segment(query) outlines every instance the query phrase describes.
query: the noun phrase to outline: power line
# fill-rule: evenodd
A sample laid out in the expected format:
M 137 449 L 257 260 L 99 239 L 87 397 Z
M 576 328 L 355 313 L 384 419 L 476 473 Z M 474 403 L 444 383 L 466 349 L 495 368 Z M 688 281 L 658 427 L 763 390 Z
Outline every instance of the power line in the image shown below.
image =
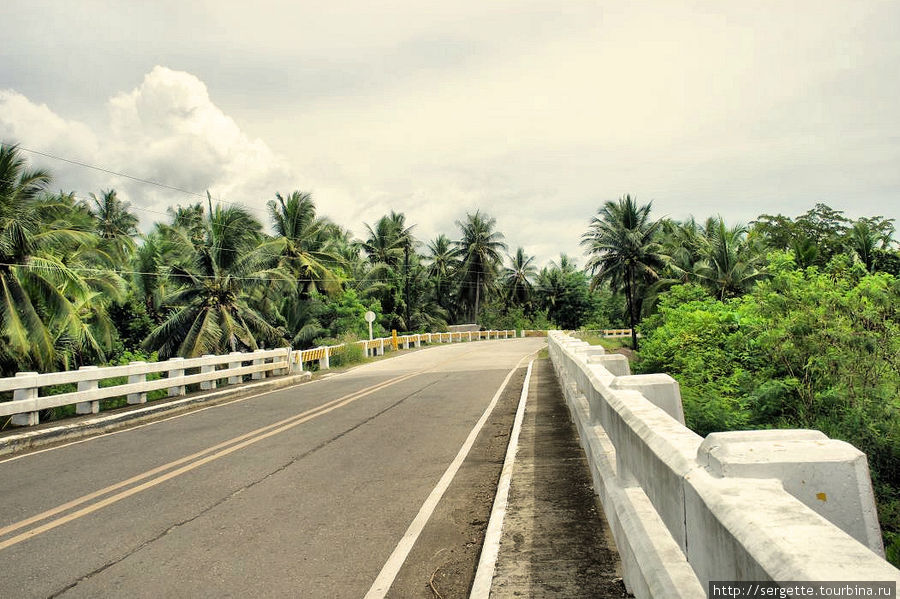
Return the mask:
M 80 161 L 59 156 L 46 152 L 25 147 L 20 145 L 16 146 L 7 142 L 1 142 L 3 145 L 14 146 L 21 150 L 34 154 L 78 166 L 90 169 L 165 189 L 182 193 L 191 196 L 203 199 L 207 198 L 207 195 L 164 183 L 136 176 Z M 240 206 L 259 211 L 263 211 L 261 209 L 234 202 L 227 201 L 220 198 L 212 198 L 216 201 L 221 203 Z

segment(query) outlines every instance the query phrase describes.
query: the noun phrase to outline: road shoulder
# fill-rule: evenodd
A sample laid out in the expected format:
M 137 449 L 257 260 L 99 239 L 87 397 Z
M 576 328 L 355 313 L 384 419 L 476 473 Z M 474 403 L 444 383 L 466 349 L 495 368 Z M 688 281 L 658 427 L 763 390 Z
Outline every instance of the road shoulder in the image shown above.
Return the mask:
M 509 496 L 491 592 L 492 597 L 529 597 L 616 598 L 627 596 L 621 578 L 619 559 L 607 524 L 593 491 L 586 460 L 548 358 L 535 361 Z

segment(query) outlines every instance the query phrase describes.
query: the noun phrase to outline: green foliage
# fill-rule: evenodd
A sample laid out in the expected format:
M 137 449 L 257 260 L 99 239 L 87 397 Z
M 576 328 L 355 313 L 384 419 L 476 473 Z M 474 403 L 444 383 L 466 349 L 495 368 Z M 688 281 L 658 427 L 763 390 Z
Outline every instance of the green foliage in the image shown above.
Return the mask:
M 561 329 L 576 329 L 583 325 L 592 313 L 594 308 L 589 287 L 587 274 L 581 270 L 565 255 L 561 255 L 559 263 L 551 262 L 549 266 L 542 269 L 537 279 L 536 305 L 547 313 L 547 318 Z
M 628 319 L 624 299 L 621 295 L 614 293 L 605 286 L 600 286 L 590 293 L 590 308 L 579 328 L 594 330 L 628 328 Z
M 748 318 L 740 300 L 719 301 L 697 284 L 675 286 L 659 300 L 658 313 L 646 318 L 640 330 L 644 337 L 639 361 L 636 365 L 636 372 L 666 372 L 675 376 L 681 385 L 686 421 L 691 428 L 702 435 L 719 430 L 732 430 L 746 427 L 751 417 L 745 397 L 753 388 L 752 370 L 758 365 L 758 358 L 753 351 L 755 343 L 747 333 Z
M 320 297 L 321 309 L 317 315 L 327 333 L 326 337 L 337 338 L 345 334 L 354 336 L 356 340 L 363 339 L 368 339 L 368 324 L 364 318 L 365 312 L 371 310 L 377 314 L 381 311 L 377 300 L 370 299 L 365 303 L 354 290 L 347 290 L 334 298 Z M 376 320 L 373 324 L 373 335 L 377 337 L 384 336 L 386 331 L 380 322 Z M 325 343 L 318 342 L 313 345 L 321 345 Z
M 366 360 L 365 351 L 361 346 L 355 343 L 360 339 L 352 333 L 347 333 L 335 340 L 335 344 L 344 346 L 330 357 L 330 365 L 334 367 L 341 367 L 364 362 Z
M 687 424 L 699 433 L 746 428 L 813 428 L 850 443 L 867 453 L 886 541 L 896 559 L 900 526 L 897 497 L 900 481 L 900 281 L 885 273 L 868 274 L 861 262 L 853 262 L 845 255 L 837 255 L 823 268 L 797 269 L 791 253 L 773 253 L 767 269 L 771 276 L 742 298 L 718 301 L 697 285 L 676 286 L 661 296 L 657 313 L 643 321 L 644 342 L 636 370 L 640 372 L 668 372 L 680 382 Z
M 495 304 L 491 304 L 483 308 L 479 321 L 484 329 L 493 330 L 544 330 L 556 328 L 554 324 L 548 319 L 546 311 L 536 311 L 531 314 L 526 314 L 525 309 L 519 306 L 507 309 Z

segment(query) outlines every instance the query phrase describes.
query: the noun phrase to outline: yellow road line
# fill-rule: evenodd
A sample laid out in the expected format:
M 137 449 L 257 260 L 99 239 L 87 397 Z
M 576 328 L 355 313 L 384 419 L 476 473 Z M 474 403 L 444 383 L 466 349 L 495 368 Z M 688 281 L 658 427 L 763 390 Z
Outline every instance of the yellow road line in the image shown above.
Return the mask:
M 205 455 L 212 454 L 144 483 L 121 492 L 82 509 L 0 542 L 1 550 L 88 514 L 142 491 L 262 440 L 290 429 L 385 388 L 422 374 L 425 370 L 400 376 L 344 396 L 280 421 L 251 431 L 190 455 L 152 469 L 128 479 L 83 496 L 51 509 L 0 529 L 1 536 L 61 513 L 97 498 Z

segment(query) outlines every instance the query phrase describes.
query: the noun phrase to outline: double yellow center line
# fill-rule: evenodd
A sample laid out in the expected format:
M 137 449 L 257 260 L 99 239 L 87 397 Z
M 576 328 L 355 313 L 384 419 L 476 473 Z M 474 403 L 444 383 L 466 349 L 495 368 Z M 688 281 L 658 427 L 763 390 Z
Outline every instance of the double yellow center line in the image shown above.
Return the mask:
M 0 528 L 0 538 L 37 523 L 50 519 L 45 523 L 0 541 L 0 551 L 101 509 L 249 446 L 302 424 L 390 386 L 403 382 L 427 371 L 423 370 L 397 377 L 341 397 L 285 419 L 256 429 L 192 454 L 167 463 L 122 481 L 85 495 L 33 516 Z M 83 505 L 78 511 L 69 511 Z M 100 498 L 97 502 L 89 503 Z

